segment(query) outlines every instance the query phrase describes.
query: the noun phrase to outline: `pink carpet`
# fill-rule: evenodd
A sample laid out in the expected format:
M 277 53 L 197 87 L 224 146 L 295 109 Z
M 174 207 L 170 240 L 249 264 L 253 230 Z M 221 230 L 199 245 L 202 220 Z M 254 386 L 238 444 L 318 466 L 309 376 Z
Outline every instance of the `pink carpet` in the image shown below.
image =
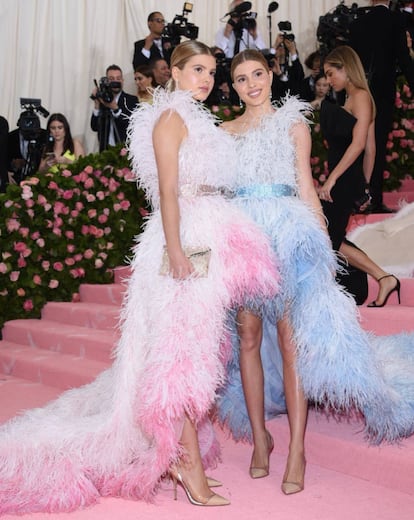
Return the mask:
M 307 435 L 307 469 L 304 493 L 287 497 L 280 492 L 280 482 L 283 474 L 288 440 L 288 428 L 286 416 L 270 421 L 268 427 L 275 439 L 275 450 L 272 456 L 269 478 L 253 481 L 247 474 L 251 453 L 250 446 L 234 443 L 219 429 L 218 433 L 223 449 L 223 462 L 210 475 L 223 481 L 224 485 L 219 492 L 231 499 L 232 505 L 221 508 L 197 508 L 189 504 L 182 489 L 174 503 L 170 483 L 165 483 L 153 504 L 114 499 L 104 499 L 97 505 L 88 509 L 68 514 L 26 514 L 24 518 L 56 520 L 65 518 L 96 520 L 128 519 L 184 520 L 196 518 L 251 520 L 266 518 L 297 520 L 406 520 L 414 518 L 414 436 L 397 446 L 368 447 L 361 433 L 362 423 L 356 418 L 342 417 L 340 421 L 311 409 Z M 17 320 L 6 323 L 0 345 L 0 422 L 5 421 L 23 409 L 42 405 L 65 389 L 87 383 L 109 364 L 111 349 L 116 339 L 116 326 L 124 286 L 121 281 L 128 276 L 128 268 L 117 269 L 114 285 L 85 285 L 80 288 L 81 301 L 77 303 L 48 303 L 43 311 L 41 320 Z M 414 279 L 404 279 L 402 283 L 402 305 L 398 305 L 394 294 L 387 306 L 381 309 L 360 308 L 361 326 L 381 335 L 414 329 Z M 403 196 L 411 197 L 414 187 L 408 181 L 405 193 L 387 196 L 386 204 L 396 203 Z M 370 281 L 369 301 L 375 298 L 375 282 Z M 371 215 L 370 219 L 382 217 Z M 7 515 L 3 519 L 15 518 Z M 352 224 L 361 225 L 361 221 Z

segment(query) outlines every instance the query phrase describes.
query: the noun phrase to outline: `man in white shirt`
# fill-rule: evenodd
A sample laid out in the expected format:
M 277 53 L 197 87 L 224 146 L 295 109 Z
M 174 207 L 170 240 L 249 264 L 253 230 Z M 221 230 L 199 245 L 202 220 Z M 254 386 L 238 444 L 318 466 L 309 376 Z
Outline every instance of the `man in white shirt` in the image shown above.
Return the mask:
M 249 2 L 241 2 L 241 0 L 233 0 L 230 4 L 229 9 L 230 17 L 225 26 L 219 29 L 216 35 L 215 45 L 223 50 L 226 58 L 233 58 L 234 55 L 247 48 L 259 50 L 265 49 L 266 45 L 264 41 L 257 30 L 256 21 L 252 18 L 246 16 L 246 12 L 236 8 L 242 4 L 252 4 Z

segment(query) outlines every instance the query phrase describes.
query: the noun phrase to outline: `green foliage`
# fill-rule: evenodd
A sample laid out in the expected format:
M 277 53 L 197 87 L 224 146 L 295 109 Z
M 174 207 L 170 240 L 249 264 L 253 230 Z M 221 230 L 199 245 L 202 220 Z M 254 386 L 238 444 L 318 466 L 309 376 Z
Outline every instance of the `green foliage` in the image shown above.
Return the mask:
M 113 278 L 113 268 L 124 263 L 133 244 L 133 237 L 139 233 L 143 217 L 147 212 L 147 206 L 143 192 L 136 187 L 125 150 L 119 146 L 111 148 L 100 154 L 85 156 L 59 173 L 39 173 L 18 185 L 9 185 L 6 192 L 0 195 L 0 293 L 0 326 L 7 320 L 26 317 L 38 317 L 45 301 L 69 301 L 77 296 L 80 283 L 110 283 Z

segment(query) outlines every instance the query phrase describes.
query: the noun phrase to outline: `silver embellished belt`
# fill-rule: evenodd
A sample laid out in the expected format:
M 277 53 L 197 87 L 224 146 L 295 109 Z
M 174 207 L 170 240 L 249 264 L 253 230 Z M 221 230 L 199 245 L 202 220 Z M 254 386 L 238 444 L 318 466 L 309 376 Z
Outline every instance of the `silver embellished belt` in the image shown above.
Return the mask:
M 222 196 L 226 198 L 231 198 L 235 196 L 235 192 L 227 187 L 222 186 L 202 185 L 197 185 L 185 184 L 180 187 L 180 195 L 184 197 L 209 196 L 217 195 Z

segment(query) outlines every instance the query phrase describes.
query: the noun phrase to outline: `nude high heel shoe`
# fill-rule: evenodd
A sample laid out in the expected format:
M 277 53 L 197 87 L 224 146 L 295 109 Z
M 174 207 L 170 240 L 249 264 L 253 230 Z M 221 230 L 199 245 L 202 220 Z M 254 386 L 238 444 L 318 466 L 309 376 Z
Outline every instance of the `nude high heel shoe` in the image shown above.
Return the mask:
M 179 484 L 184 490 L 188 499 L 192 505 L 205 506 L 223 506 L 231 504 L 229 500 L 217 494 L 213 493 L 208 497 L 204 497 L 200 495 L 195 494 L 190 488 L 177 468 L 175 468 L 170 470 L 170 475 L 172 479 L 174 487 L 174 499 L 177 500 L 177 484 Z
M 285 495 L 289 495 L 298 493 L 304 490 L 304 475 L 306 467 L 306 460 L 304 460 L 304 471 L 303 476 L 301 480 L 296 482 L 287 480 L 287 469 L 286 469 L 281 486 L 282 491 Z
M 254 479 L 263 478 L 269 475 L 269 460 L 267 464 L 267 465 L 263 467 L 258 467 L 250 466 L 249 471 L 250 477 Z M 268 449 L 268 454 L 269 458 L 274 448 L 274 443 L 272 435 L 266 430 L 267 435 Z

